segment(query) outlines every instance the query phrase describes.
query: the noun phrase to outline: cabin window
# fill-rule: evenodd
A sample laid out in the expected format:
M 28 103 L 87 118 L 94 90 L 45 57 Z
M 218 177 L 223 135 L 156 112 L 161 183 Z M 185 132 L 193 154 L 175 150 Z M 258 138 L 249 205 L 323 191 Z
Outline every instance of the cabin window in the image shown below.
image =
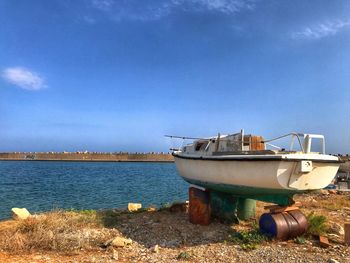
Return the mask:
M 208 143 L 208 141 L 204 141 L 202 142 L 197 142 L 195 147 L 195 151 L 197 151 L 204 150 L 206 147 Z
M 250 144 L 250 136 L 245 136 L 244 135 L 243 146 L 249 146 Z

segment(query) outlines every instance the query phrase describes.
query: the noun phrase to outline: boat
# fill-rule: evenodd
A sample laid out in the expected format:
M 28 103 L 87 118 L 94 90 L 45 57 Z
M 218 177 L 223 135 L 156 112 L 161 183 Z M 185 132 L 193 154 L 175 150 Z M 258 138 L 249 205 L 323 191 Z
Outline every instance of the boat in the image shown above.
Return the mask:
M 325 139 L 323 135 L 298 133 L 292 132 L 266 141 L 262 136 L 247 134 L 242 129 L 239 133 L 202 138 L 196 138 L 176 136 L 167 137 L 189 139 L 193 140 L 179 149 L 173 149 L 172 153 L 178 171 L 181 177 L 189 183 L 197 187 L 228 194 L 239 197 L 247 198 L 284 205 L 290 205 L 294 203 L 293 194 L 308 192 L 324 188 L 329 185 L 336 175 L 341 163 L 340 158 L 325 153 Z M 282 148 L 270 143 L 291 136 L 291 142 L 288 150 Z M 320 151 L 312 151 L 317 139 L 319 143 Z M 298 149 L 294 150 L 295 141 L 299 145 Z

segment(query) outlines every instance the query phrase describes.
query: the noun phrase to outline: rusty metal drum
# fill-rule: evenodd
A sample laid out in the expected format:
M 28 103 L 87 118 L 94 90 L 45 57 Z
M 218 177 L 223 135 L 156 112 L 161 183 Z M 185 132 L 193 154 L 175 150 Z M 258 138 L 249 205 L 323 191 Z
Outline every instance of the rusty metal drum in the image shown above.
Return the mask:
M 306 216 L 299 210 L 291 210 L 293 211 L 288 211 L 288 215 L 289 214 L 297 221 L 299 226 L 298 229 L 299 232 L 298 232 L 297 236 L 299 236 L 305 233 L 307 233 L 306 232 L 308 228 L 308 222 Z
M 285 240 L 299 236 L 305 233 L 307 229 L 307 221 L 305 216 L 298 210 L 294 210 L 292 211 L 276 213 L 266 213 L 261 216 L 259 222 L 259 226 L 261 231 L 265 234 L 279 240 Z

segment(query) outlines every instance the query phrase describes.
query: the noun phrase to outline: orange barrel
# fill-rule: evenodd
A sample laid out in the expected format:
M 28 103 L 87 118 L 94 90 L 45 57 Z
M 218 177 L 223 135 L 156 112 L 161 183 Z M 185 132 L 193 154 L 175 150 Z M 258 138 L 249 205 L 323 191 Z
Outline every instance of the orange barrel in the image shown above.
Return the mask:
M 261 216 L 259 222 L 259 226 L 261 231 L 265 234 L 280 240 L 286 240 L 303 234 L 307 229 L 307 223 L 306 218 L 298 209 L 293 211 L 277 213 L 266 213 Z
M 194 224 L 207 225 L 211 224 L 210 223 L 211 212 L 210 205 L 210 194 L 208 191 L 204 191 L 194 187 L 190 187 L 189 190 L 189 221 Z

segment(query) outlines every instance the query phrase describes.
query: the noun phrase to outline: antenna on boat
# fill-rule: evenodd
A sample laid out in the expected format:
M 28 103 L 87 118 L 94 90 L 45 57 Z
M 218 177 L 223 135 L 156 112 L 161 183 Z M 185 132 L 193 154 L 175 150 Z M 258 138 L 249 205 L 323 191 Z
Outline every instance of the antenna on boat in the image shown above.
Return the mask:
M 221 137 L 220 133 L 218 133 L 215 146 L 215 152 L 218 152 L 220 141 L 220 135 Z
M 182 136 L 170 135 L 163 135 L 166 137 L 173 138 L 184 139 L 188 139 L 199 140 L 204 139 L 206 138 L 191 137 Z

